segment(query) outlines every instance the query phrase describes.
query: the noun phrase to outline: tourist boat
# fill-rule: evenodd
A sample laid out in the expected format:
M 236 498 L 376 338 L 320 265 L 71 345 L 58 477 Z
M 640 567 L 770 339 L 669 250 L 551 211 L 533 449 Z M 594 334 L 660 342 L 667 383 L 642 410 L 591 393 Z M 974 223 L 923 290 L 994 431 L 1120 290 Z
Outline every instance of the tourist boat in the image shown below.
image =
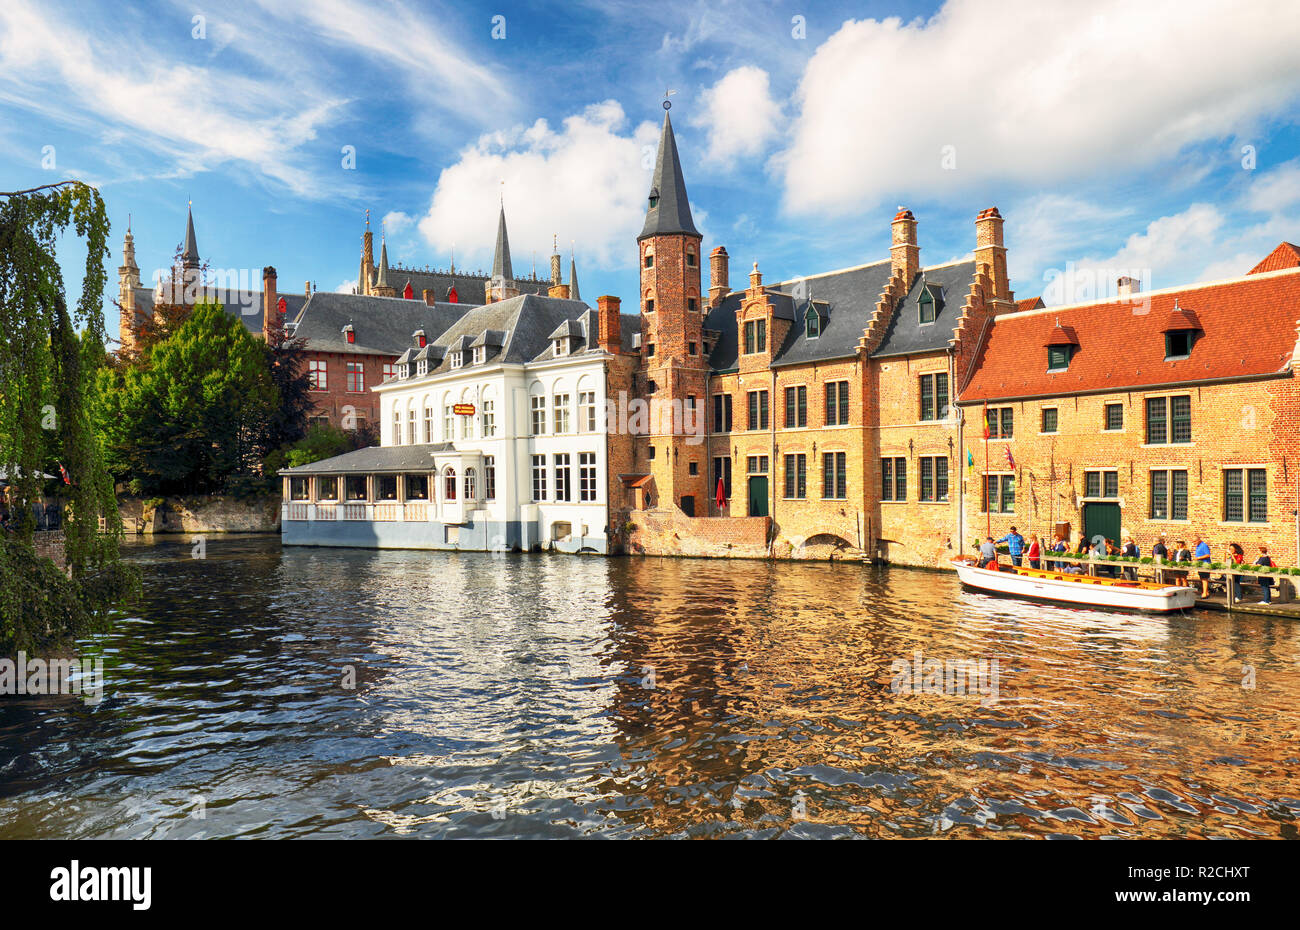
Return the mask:
M 963 585 L 987 592 L 1101 608 L 1161 612 L 1175 611 L 1194 607 L 1197 597 L 1196 588 L 1135 581 L 1122 578 L 1105 578 L 1002 564 L 994 568 L 979 568 L 975 560 L 968 558 L 959 558 L 951 560 Z

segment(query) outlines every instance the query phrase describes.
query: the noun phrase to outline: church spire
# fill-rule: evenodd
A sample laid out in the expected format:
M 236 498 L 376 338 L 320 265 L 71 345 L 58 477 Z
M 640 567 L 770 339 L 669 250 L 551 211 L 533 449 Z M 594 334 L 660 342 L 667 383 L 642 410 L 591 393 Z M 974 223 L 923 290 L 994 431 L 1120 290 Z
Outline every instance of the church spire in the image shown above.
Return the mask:
M 186 268 L 198 268 L 200 261 L 199 253 L 197 247 L 192 215 L 192 201 L 187 212 L 187 225 L 182 256 L 182 265 Z
M 644 227 L 638 239 L 659 235 L 684 233 L 699 236 L 691 216 L 683 174 L 669 114 L 665 113 Z
M 573 300 L 580 300 L 577 275 L 576 270 L 576 259 L 571 248 L 571 260 L 569 274 L 569 297 Z
M 388 283 L 388 277 L 389 267 L 386 248 L 386 238 L 381 229 L 381 251 L 376 281 L 371 293 L 375 296 L 390 297 L 396 296 L 396 289 Z
M 502 282 L 513 282 L 513 275 L 504 208 L 503 203 L 500 212 L 492 272 L 493 279 L 498 279 Z

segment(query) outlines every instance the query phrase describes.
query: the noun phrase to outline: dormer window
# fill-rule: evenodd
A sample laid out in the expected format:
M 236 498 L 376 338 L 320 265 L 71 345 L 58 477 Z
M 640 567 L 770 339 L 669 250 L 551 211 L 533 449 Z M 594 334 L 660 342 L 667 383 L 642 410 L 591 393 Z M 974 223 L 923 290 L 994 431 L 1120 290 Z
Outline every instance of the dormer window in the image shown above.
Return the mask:
M 403 364 L 398 367 L 398 375 L 399 379 L 408 379 L 410 376 L 410 368 L 409 364 Z
M 1198 318 L 1194 311 L 1180 306 L 1176 297 L 1175 303 L 1166 320 L 1163 330 L 1165 338 L 1165 360 L 1176 360 L 1189 358 L 1197 333 L 1203 331 Z
M 556 356 L 563 356 L 569 354 L 569 342 L 568 338 L 558 338 L 553 341 L 553 354 Z
M 1047 350 L 1047 372 L 1062 372 L 1067 370 L 1073 356 L 1080 346 L 1075 330 L 1070 326 L 1063 326 L 1058 321 L 1051 333 L 1045 346 Z
M 449 354 L 449 364 L 451 369 L 459 369 L 463 367 L 463 351 L 456 351 Z
M 656 208 L 660 198 L 657 188 L 652 188 L 648 199 L 650 209 Z
M 805 320 L 806 324 L 806 338 L 811 339 L 818 338 L 821 332 L 821 319 L 816 310 L 810 307 L 806 314 Z
M 425 376 L 428 372 L 428 361 L 423 359 L 417 362 L 417 376 Z
M 482 364 L 486 358 L 486 347 L 483 346 L 473 347 L 472 360 L 473 364 Z
M 1067 370 L 1072 353 L 1073 346 L 1067 345 L 1048 346 L 1048 371 L 1062 371 Z
M 427 340 L 425 332 L 422 330 L 417 330 L 413 335 L 413 341 L 416 348 L 424 348 L 427 344 Z
M 1193 330 L 1176 330 L 1165 333 L 1166 349 L 1165 356 L 1166 360 L 1180 359 L 1189 357 L 1194 334 Z
M 355 344 L 355 333 L 353 325 L 349 323 L 343 327 L 342 332 L 347 343 L 351 344 Z

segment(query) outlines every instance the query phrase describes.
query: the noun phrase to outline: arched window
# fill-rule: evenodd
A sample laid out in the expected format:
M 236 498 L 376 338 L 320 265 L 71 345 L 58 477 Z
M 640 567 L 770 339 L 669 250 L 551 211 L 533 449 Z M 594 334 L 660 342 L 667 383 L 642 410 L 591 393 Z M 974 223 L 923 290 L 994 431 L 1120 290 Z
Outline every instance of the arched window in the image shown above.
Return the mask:
M 447 501 L 454 501 L 457 499 L 456 478 L 456 473 L 454 468 L 447 468 L 444 473 L 444 499 Z
M 464 496 L 466 501 L 473 501 L 477 499 L 476 490 L 476 473 L 475 469 L 471 467 L 467 467 L 465 472 L 464 483 Z
M 400 410 L 395 408 L 393 418 L 393 445 L 402 445 L 402 414 Z

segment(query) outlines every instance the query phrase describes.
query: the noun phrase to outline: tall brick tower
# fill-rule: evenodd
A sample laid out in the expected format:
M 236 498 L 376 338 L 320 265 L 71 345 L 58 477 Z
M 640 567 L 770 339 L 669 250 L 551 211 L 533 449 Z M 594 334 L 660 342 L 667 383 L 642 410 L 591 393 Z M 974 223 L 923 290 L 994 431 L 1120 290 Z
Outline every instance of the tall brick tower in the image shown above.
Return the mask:
M 139 327 L 142 321 L 139 317 L 135 297 L 134 288 L 142 287 L 139 270 L 135 257 L 134 239 L 131 230 L 130 219 L 124 239 L 122 255 L 123 260 L 118 269 L 119 277 L 119 293 L 120 315 L 119 338 L 123 349 L 134 348 Z
M 646 441 L 638 444 L 638 458 L 653 475 L 657 505 L 665 508 L 670 500 L 689 514 L 705 515 L 710 494 L 706 445 L 701 441 L 704 436 L 708 365 L 703 348 L 704 305 L 701 300 L 700 272 L 702 236 L 694 226 L 670 116 L 665 112 L 644 227 L 639 237 L 642 350 L 640 379 L 653 410 Z

